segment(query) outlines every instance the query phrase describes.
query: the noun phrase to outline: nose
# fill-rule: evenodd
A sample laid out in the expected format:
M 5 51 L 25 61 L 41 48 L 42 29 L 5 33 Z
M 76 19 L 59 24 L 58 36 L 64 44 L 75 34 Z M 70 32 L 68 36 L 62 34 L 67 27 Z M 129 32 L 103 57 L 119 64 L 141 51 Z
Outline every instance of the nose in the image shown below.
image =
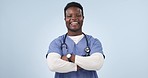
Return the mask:
M 75 16 L 72 16 L 71 19 L 72 20 L 76 20 L 79 19 Z

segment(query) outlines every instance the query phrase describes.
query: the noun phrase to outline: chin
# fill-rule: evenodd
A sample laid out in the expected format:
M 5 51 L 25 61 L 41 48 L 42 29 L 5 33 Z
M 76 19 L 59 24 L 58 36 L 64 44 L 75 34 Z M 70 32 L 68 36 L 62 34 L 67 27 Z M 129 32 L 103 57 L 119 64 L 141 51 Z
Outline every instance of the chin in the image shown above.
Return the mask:
M 75 32 L 77 32 L 81 30 L 82 29 L 68 29 L 68 31 Z

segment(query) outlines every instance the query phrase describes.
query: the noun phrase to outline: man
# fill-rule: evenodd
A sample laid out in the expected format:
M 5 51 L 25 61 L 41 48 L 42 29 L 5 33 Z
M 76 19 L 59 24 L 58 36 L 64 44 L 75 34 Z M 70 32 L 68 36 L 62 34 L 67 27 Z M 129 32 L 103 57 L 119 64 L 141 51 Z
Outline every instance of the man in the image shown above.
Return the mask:
M 48 66 L 50 70 L 55 72 L 55 78 L 98 78 L 98 76 L 96 72 L 96 70 L 99 70 L 102 66 L 104 61 L 104 57 L 102 49 L 102 46 L 99 40 L 89 35 L 84 34 L 82 31 L 82 27 L 84 18 L 83 8 L 80 3 L 74 2 L 69 2 L 64 9 L 65 19 L 65 21 L 67 29 L 68 32 L 65 34 L 61 36 L 60 36 L 51 42 L 47 55 L 47 60 Z

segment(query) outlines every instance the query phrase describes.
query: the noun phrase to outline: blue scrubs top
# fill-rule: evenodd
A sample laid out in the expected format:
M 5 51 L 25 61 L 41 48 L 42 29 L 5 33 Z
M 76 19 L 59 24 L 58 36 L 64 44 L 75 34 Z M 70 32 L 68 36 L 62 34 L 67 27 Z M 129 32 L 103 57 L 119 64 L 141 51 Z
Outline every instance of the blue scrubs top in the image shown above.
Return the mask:
M 65 34 L 61 36 L 52 41 L 49 47 L 48 53 L 53 52 L 55 52 L 61 55 L 62 56 L 67 54 L 68 53 L 74 54 L 77 55 L 84 56 L 86 53 L 84 49 L 87 47 L 87 43 L 85 37 L 85 35 L 76 45 L 73 40 L 67 36 L 65 40 L 66 46 L 67 44 L 67 50 L 65 47 L 61 47 L 64 45 L 62 45 L 65 35 Z M 61 73 L 55 72 L 55 78 L 98 78 L 96 71 L 93 70 L 89 71 L 91 70 L 80 69 L 80 70 L 67 73 Z M 89 45 L 91 52 L 90 50 L 90 55 L 96 52 L 99 52 L 103 54 L 102 47 L 102 46 L 99 40 L 89 35 L 86 35 L 88 41 L 88 45 Z

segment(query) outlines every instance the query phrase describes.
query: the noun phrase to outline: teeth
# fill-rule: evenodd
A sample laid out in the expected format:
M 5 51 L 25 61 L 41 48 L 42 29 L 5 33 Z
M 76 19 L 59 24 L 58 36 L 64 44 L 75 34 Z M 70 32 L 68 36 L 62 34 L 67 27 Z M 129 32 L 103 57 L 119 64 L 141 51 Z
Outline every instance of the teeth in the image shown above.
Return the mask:
M 71 24 L 78 24 L 78 22 L 71 22 Z

